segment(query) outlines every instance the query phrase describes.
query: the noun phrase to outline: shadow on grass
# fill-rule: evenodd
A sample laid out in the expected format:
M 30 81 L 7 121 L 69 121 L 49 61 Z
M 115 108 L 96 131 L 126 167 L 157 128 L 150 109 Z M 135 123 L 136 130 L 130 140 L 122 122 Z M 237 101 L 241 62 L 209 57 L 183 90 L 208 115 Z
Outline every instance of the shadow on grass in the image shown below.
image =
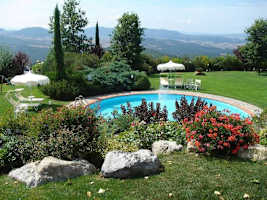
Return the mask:
M 267 76 L 267 72 L 262 72 L 257 74 L 260 76 Z

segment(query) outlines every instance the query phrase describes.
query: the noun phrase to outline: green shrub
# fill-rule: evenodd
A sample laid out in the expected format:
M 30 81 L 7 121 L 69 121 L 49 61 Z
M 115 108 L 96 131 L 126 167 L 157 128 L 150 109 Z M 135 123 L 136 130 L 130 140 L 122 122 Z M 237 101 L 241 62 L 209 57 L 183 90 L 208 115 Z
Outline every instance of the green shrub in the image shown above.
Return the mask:
M 97 128 L 97 123 L 98 119 L 96 116 L 94 111 L 88 108 L 78 107 L 63 107 L 56 111 L 51 110 L 43 110 L 38 114 L 33 117 L 25 115 L 25 120 L 31 122 L 26 126 L 22 126 L 20 122 L 19 123 L 12 119 L 1 125 L 0 130 L 10 129 L 11 133 L 4 131 L 0 135 L 0 170 L 5 170 L 7 171 L 15 167 L 19 167 L 29 161 L 39 160 L 47 156 L 54 156 L 61 159 L 70 160 L 79 158 L 83 158 L 89 160 L 94 164 L 94 156 L 97 154 L 102 155 L 105 148 L 99 140 L 100 135 Z M 13 130 L 19 130 L 14 132 L 20 134 L 14 134 Z M 20 133 L 28 133 L 26 134 L 22 134 Z
M 39 62 L 35 64 L 31 67 L 33 72 L 37 74 L 40 74 L 42 71 L 43 66 L 43 62 Z
M 262 129 L 259 134 L 260 138 L 260 144 L 263 145 L 267 146 L 267 129 Z
M 32 147 L 31 140 L 24 136 L 9 136 L 1 135 L 0 133 L 0 174 L 3 173 L 7 172 L 12 169 L 15 168 L 21 167 L 23 165 L 30 159 L 32 151 Z
M 133 143 L 125 142 L 119 139 L 117 138 L 119 137 L 113 136 L 115 137 L 108 138 L 106 139 L 105 144 L 105 148 L 103 152 L 105 154 L 102 156 L 105 156 L 108 152 L 113 151 L 115 151 L 132 152 L 138 151 L 138 147 Z
M 253 121 L 256 129 L 258 131 L 260 131 L 260 129 L 267 127 L 267 110 L 266 108 L 258 115 L 253 117 Z
M 152 147 L 153 142 L 161 140 L 169 140 L 176 141 L 178 145 L 179 144 L 185 144 L 186 140 L 185 135 L 181 126 L 180 126 L 175 122 L 165 122 L 155 123 L 147 125 L 142 122 L 137 122 L 133 123 L 130 129 L 126 131 L 119 134 L 118 139 L 119 141 L 131 144 L 138 146 L 139 149 L 151 149 Z
M 150 83 L 148 78 L 145 74 L 143 75 L 139 74 L 141 75 L 137 75 L 136 80 L 133 87 L 133 90 L 145 90 L 150 89 Z
M 66 80 L 63 80 L 59 81 L 52 81 L 48 84 L 40 87 L 41 91 L 45 94 L 53 99 L 58 100 L 74 100 L 75 98 L 75 97 L 79 96 L 79 88 L 71 82 L 69 82 Z
M 14 113 L 12 112 L 8 113 L 7 113 L 0 118 L 0 134 L 7 136 L 26 135 L 28 134 L 28 130 L 30 126 L 29 116 L 27 114 L 23 113 L 15 117 Z

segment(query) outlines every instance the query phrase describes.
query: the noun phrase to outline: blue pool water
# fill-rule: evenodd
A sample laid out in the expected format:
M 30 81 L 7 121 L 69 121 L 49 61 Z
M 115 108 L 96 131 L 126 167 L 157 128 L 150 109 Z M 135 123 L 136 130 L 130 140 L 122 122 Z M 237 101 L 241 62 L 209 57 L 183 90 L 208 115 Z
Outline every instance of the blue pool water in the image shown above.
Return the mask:
M 173 121 L 172 113 L 175 111 L 175 102 L 176 100 L 180 101 L 181 97 L 185 95 L 171 94 L 137 94 L 139 95 L 120 96 L 107 99 L 105 99 L 99 102 L 92 105 L 91 104 L 91 108 L 93 108 L 97 105 L 100 105 L 100 110 L 98 111 L 102 116 L 107 117 L 112 117 L 111 113 L 115 110 L 116 110 L 120 113 L 121 111 L 120 106 L 123 105 L 127 106 L 127 102 L 129 102 L 133 108 L 140 105 L 142 100 L 142 99 L 146 99 L 147 103 L 153 102 L 155 108 L 156 104 L 156 103 L 160 103 L 162 109 L 165 105 L 166 106 L 168 111 L 168 119 L 172 121 Z M 230 113 L 239 113 L 242 118 L 246 118 L 249 117 L 249 114 L 238 108 L 226 103 L 206 98 L 200 98 L 208 103 L 208 105 L 211 104 L 216 106 L 218 110 L 222 111 L 226 109 L 230 111 Z M 196 103 L 197 97 L 187 96 L 186 97 L 187 101 L 190 103 L 193 97 L 194 98 Z

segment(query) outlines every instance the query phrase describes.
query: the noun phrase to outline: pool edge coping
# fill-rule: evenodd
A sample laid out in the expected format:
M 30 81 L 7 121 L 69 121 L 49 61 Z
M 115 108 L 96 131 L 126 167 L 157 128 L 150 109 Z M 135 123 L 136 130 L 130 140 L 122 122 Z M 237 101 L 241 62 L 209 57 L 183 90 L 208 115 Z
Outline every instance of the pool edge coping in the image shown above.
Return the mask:
M 93 104 L 99 101 L 111 98 L 122 96 L 127 96 L 141 94 L 160 94 L 158 93 L 167 94 L 174 94 L 192 96 L 204 98 L 208 98 L 212 100 L 215 100 L 230 104 L 231 105 L 236 107 L 244 111 L 253 117 L 262 111 L 262 109 L 252 104 L 232 98 L 216 95 L 205 93 L 196 92 L 179 90 L 149 90 L 145 91 L 134 91 L 118 93 L 104 95 L 92 97 L 86 99 L 86 104 L 89 105 Z

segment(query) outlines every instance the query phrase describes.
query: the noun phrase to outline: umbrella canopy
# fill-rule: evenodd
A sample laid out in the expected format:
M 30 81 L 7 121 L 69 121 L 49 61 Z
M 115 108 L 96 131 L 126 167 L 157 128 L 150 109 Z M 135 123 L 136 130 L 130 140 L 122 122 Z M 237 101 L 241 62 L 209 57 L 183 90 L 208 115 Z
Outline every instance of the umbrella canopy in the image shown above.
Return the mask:
M 160 64 L 157 66 L 157 70 L 160 71 L 169 71 L 167 70 L 172 71 L 181 70 L 185 70 L 185 66 L 182 64 L 172 63 L 174 62 L 170 61 L 169 62 L 164 64 Z
M 49 83 L 50 81 L 48 77 L 43 75 L 34 74 L 31 72 L 27 72 L 22 75 L 18 75 L 12 78 L 10 82 L 14 85 L 25 85 L 30 86 L 45 85 Z

